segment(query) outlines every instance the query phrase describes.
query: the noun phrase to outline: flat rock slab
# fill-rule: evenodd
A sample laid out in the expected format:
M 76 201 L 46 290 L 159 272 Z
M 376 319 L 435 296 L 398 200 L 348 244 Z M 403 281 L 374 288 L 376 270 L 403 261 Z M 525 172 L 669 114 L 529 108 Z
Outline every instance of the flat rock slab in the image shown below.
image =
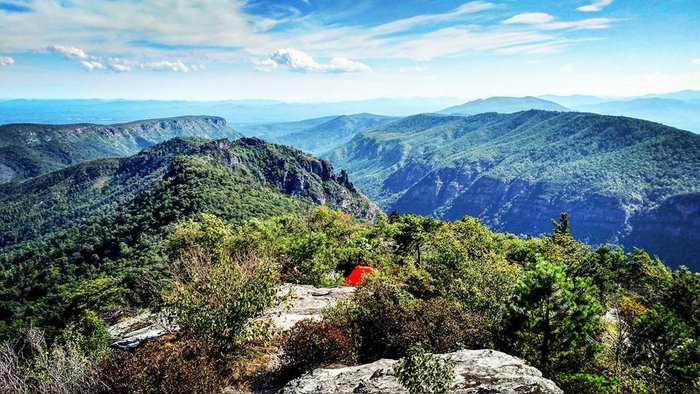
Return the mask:
M 313 320 L 320 321 L 322 317 L 321 311 L 326 308 L 335 305 L 338 301 L 350 298 L 355 291 L 355 287 L 318 288 L 307 285 L 300 285 L 284 284 L 277 293 L 282 296 L 291 296 L 288 301 L 268 311 L 264 314 L 263 319 L 270 319 L 275 327 L 284 331 L 291 329 L 298 322 L 304 320 Z
M 298 322 L 304 320 L 322 320 L 321 310 L 334 305 L 340 300 L 349 299 L 355 291 L 355 287 L 318 288 L 308 285 L 282 284 L 277 292 L 281 296 L 289 296 L 288 301 L 267 311 L 261 318 L 272 322 L 275 328 L 285 331 L 290 329 Z M 156 339 L 165 335 L 179 331 L 179 327 L 162 314 L 156 314 L 147 311 L 139 315 L 109 327 L 110 341 L 108 346 L 116 348 L 135 348 L 147 341 Z
M 475 393 L 504 394 L 523 394 L 527 393 L 548 394 L 560 394 L 564 393 L 550 380 L 543 378 L 541 372 L 520 359 L 495 350 L 463 350 L 438 356 L 455 360 L 455 382 L 450 392 L 460 394 Z M 317 369 L 297 379 L 291 381 L 280 390 L 277 394 L 305 394 L 344 393 L 351 394 L 408 393 L 397 381 L 392 367 L 397 360 L 382 359 L 372 363 L 350 367 L 331 369 Z

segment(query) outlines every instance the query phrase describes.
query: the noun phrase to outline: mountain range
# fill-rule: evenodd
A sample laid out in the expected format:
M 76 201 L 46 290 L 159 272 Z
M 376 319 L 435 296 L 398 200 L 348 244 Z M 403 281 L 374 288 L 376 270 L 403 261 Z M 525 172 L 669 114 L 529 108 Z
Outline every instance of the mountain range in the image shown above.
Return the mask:
M 237 127 L 244 135 L 264 138 L 270 141 L 295 147 L 316 155 L 321 155 L 349 141 L 359 132 L 386 124 L 398 118 L 368 114 L 354 114 L 320 118 L 297 122 L 282 123 L 266 125 L 253 125 Z
M 291 128 L 293 123 L 305 124 L 308 120 L 320 118 L 332 119 L 341 115 L 368 113 L 387 116 L 402 117 L 420 113 L 439 113 L 469 115 L 486 112 L 509 113 L 532 109 L 563 111 L 570 110 L 641 118 L 700 133 L 696 115 L 700 96 L 700 91 L 686 90 L 677 92 L 631 97 L 601 97 L 586 95 L 543 95 L 536 97 L 491 97 L 468 102 L 454 97 L 402 98 L 382 98 L 366 100 L 331 102 L 285 102 L 274 100 L 237 100 L 202 102 L 198 101 L 118 100 L 83 99 L 79 100 L 42 100 L 30 99 L 0 100 L 0 124 L 17 123 L 49 123 L 53 124 L 84 123 L 108 124 L 153 118 L 172 117 L 201 114 L 223 117 L 235 128 L 240 130 L 257 128 L 257 132 L 264 131 L 265 127 L 275 124 L 276 128 L 287 122 Z
M 492 97 L 485 99 L 479 99 L 445 109 L 438 112 L 439 114 L 472 115 L 489 112 L 508 113 L 518 112 L 533 109 L 553 111 L 570 111 L 570 109 L 551 101 L 529 96 L 530 97 Z
M 134 154 L 149 146 L 180 136 L 192 136 L 212 139 L 219 138 L 236 138 L 242 136 L 226 125 L 224 118 L 208 116 L 190 116 L 166 119 L 156 119 L 110 125 L 88 124 L 51 125 L 39 124 L 12 124 L 0 126 L 0 183 L 14 181 L 19 181 L 54 171 L 82 162 L 99 158 L 125 156 Z
M 700 182 L 700 136 L 659 124 L 637 119 L 583 113 L 532 110 L 511 114 L 486 113 L 467 117 L 430 114 L 411 116 L 380 127 L 361 132 L 348 143 L 326 155 L 337 167 L 346 168 L 364 192 L 386 211 L 410 212 L 453 220 L 466 215 L 479 217 L 493 229 L 522 234 L 541 234 L 551 230 L 550 220 L 563 211 L 570 212 L 574 236 L 593 244 L 606 243 L 621 244 L 628 248 L 642 247 L 673 265 L 684 264 L 699 269 L 700 262 L 697 258 L 700 222 L 698 218 Z
M 696 99 L 686 100 L 671 98 L 667 98 L 650 97 L 630 100 L 621 100 L 607 101 L 595 104 L 584 105 L 573 107 L 579 111 L 611 115 L 619 115 L 632 117 L 649 120 L 695 132 L 700 134 L 700 98 Z
M 208 115 L 222 117 L 236 127 L 240 124 L 253 123 L 259 124 L 296 121 L 314 118 L 360 113 L 374 113 L 390 116 L 405 116 L 417 113 L 432 112 L 460 103 L 460 99 L 449 97 L 382 98 L 363 100 L 332 102 L 285 102 L 274 100 L 183 101 L 133 100 L 101 100 L 97 99 L 63 100 L 18 99 L 14 100 L 0 100 L 0 124 L 21 122 L 62 124 L 71 123 L 89 123 L 108 124 L 153 118 L 174 117 L 189 115 Z
M 505 113 L 523 106 L 550 105 L 548 101 L 530 98 L 496 98 L 466 104 L 461 108 L 487 108 L 495 111 L 471 116 L 429 114 L 395 118 L 369 114 L 333 116 L 283 123 L 243 125 L 241 134 L 260 137 L 329 158 L 339 168 L 346 169 L 363 191 L 385 211 L 411 212 L 452 220 L 468 215 L 478 217 L 494 229 L 522 234 L 542 234 L 550 230 L 550 220 L 563 211 L 571 212 L 575 236 L 590 243 L 620 243 L 628 249 L 641 246 L 672 264 L 698 265 L 693 259 L 698 239 L 698 193 L 700 189 L 700 136 L 644 120 L 584 113 L 535 110 Z M 205 143 L 181 142 L 162 145 L 152 145 L 179 135 L 209 138 L 235 138 L 241 136 L 222 119 L 208 115 L 141 121 L 115 125 L 52 125 L 18 124 L 0 126 L 0 173 L 5 185 L 0 184 L 2 231 L 1 247 L 24 243 L 69 229 L 95 215 L 107 214 L 159 183 L 176 155 L 194 155 Z M 262 178 L 280 163 L 256 163 Z M 275 185 L 295 182 L 308 186 L 308 179 L 292 180 L 281 174 Z

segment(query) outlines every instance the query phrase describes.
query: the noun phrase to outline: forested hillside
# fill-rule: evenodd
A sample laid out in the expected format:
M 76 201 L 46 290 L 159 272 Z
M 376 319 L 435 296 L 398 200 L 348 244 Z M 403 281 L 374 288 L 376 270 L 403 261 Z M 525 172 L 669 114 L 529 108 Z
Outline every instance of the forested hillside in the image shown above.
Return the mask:
M 212 139 L 221 138 L 236 138 L 241 135 L 227 126 L 224 118 L 201 116 L 182 117 L 148 120 L 112 125 L 84 124 L 54 125 L 32 124 L 14 124 L 0 125 L 0 182 L 20 181 L 86 161 L 101 158 L 132 155 L 149 146 L 180 136 L 192 136 Z
M 468 215 L 479 217 L 492 228 L 521 234 L 541 234 L 547 231 L 550 218 L 566 210 L 578 224 L 574 236 L 593 244 L 610 242 L 624 245 L 629 251 L 634 247 L 643 247 L 673 265 L 684 264 L 697 268 L 698 223 L 694 219 L 697 205 L 692 195 L 700 190 L 700 136 L 659 124 L 636 119 L 580 113 L 563 113 L 532 110 L 513 114 L 488 113 L 468 117 L 431 115 L 412 116 L 379 128 L 364 131 L 347 144 L 330 153 L 328 157 L 340 168 L 346 168 L 362 189 L 386 211 L 410 212 L 453 220 Z M 673 196 L 687 195 L 682 205 L 674 204 Z M 662 214 L 659 210 L 679 220 L 659 219 Z M 674 245 L 675 253 L 670 253 L 666 245 Z

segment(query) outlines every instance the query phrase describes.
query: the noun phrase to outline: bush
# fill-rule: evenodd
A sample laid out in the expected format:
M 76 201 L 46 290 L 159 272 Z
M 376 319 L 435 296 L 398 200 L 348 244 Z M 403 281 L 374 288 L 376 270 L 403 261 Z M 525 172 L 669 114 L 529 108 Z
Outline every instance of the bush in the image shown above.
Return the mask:
M 557 377 L 557 382 L 558 386 L 568 393 L 589 394 L 601 394 L 619 392 L 616 380 L 601 375 L 584 373 L 576 373 L 574 374 L 563 374 Z
M 91 355 L 96 358 L 108 354 L 109 350 L 108 345 L 110 338 L 108 328 L 102 319 L 94 311 L 84 311 L 76 318 L 68 324 L 61 334 L 64 342 L 74 344 L 85 354 Z
M 449 393 L 455 377 L 454 368 L 454 362 L 449 360 L 442 360 L 434 355 L 427 353 L 419 344 L 410 348 L 405 357 L 399 360 L 394 367 L 397 379 L 411 394 L 444 394 Z
M 244 342 L 258 337 L 254 330 L 261 327 L 255 325 L 252 319 L 259 317 L 266 310 L 279 302 L 276 289 L 279 276 L 278 266 L 269 259 L 252 254 L 238 255 L 230 250 L 231 240 L 231 233 L 229 228 L 221 222 L 205 216 L 202 224 L 195 222 L 186 223 L 177 228 L 168 243 L 170 255 L 177 258 L 171 265 L 172 282 L 170 287 L 163 296 L 164 306 L 174 312 L 183 331 L 205 341 L 221 350 L 232 350 Z
M 403 356 L 408 342 L 406 336 L 406 327 L 413 318 L 415 308 L 419 305 L 419 301 L 414 298 L 398 285 L 382 280 L 371 280 L 359 287 L 355 295 L 354 307 L 347 309 L 343 317 L 350 328 L 351 335 L 357 349 L 358 356 L 361 362 L 372 361 L 381 358 L 397 358 Z
M 581 366 L 588 363 L 600 349 L 600 344 L 594 340 L 600 328 L 600 319 L 603 309 L 594 295 L 597 290 L 588 280 L 567 277 L 564 264 L 553 264 L 541 259 L 533 269 L 527 272 L 517 284 L 515 295 L 508 306 L 504 334 L 507 335 L 505 347 L 509 350 L 524 358 L 550 376 L 554 374 L 578 371 Z
M 323 320 L 319 322 L 313 321 L 303 321 L 298 323 L 286 334 L 282 345 L 283 353 L 283 363 L 290 374 L 298 375 L 316 368 L 334 364 L 342 364 L 349 365 L 354 363 L 355 359 L 352 340 L 344 329 L 337 322 Z
M 326 320 L 333 321 L 335 325 L 347 328 L 360 362 L 369 362 L 382 358 L 398 358 L 404 356 L 410 344 L 419 343 L 428 351 L 438 353 L 452 352 L 464 348 L 483 348 L 492 345 L 494 336 L 486 319 L 479 315 L 466 311 L 458 301 L 440 297 L 432 298 L 424 301 L 413 297 L 400 285 L 385 278 L 371 280 L 359 287 L 352 302 L 345 304 L 340 304 L 326 313 Z
M 218 262 L 210 261 L 208 255 L 190 255 L 185 263 L 186 271 L 176 274 L 172 289 L 165 295 L 165 306 L 176 313 L 180 325 L 184 331 L 203 339 L 223 350 L 231 350 L 246 341 L 255 338 L 253 319 L 262 315 L 265 310 L 277 304 L 279 300 L 275 287 L 278 282 L 278 273 L 277 266 L 267 259 L 254 256 L 228 258 Z
M 483 317 L 466 312 L 461 305 L 457 302 L 438 297 L 420 303 L 405 327 L 403 337 L 407 344 L 416 343 L 421 343 L 426 350 L 435 353 L 443 353 L 452 352 L 464 348 L 481 348 L 490 347 L 493 335 L 489 328 L 488 323 Z
M 0 392 L 6 394 L 24 394 L 28 393 L 47 394 L 90 393 L 97 389 L 99 382 L 98 376 L 94 367 L 95 359 L 92 354 L 87 354 L 82 351 L 80 344 L 71 340 L 48 346 L 41 330 L 31 328 L 23 332 L 14 340 L 0 344 Z
M 176 344 L 161 342 L 148 343 L 132 352 L 123 350 L 115 351 L 111 357 L 101 364 L 100 368 L 102 382 L 101 393 L 133 393 L 150 394 L 211 393 L 220 392 L 225 382 L 218 374 L 215 364 L 206 356 L 207 350 L 204 344 L 193 341 L 180 341 Z

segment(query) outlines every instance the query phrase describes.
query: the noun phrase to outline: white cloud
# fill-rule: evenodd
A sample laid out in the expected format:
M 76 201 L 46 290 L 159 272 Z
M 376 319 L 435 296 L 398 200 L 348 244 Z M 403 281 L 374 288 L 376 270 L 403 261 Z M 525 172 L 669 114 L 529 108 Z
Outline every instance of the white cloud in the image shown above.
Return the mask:
M 14 64 L 15 63 L 15 59 L 11 57 L 7 56 L 0 56 L 0 66 L 9 66 Z
M 403 31 L 422 24 L 442 22 L 452 20 L 463 17 L 466 15 L 491 9 L 497 7 L 493 3 L 481 1 L 474 1 L 464 4 L 449 12 L 438 14 L 429 14 L 419 15 L 390 22 L 383 24 L 372 29 L 372 34 L 383 34 Z
M 700 65 L 700 58 L 696 58 L 698 59 L 694 59 L 693 62 L 694 63 L 698 65 Z
M 553 40 L 554 36 L 533 31 L 504 32 L 500 31 L 493 32 L 487 31 L 474 31 L 464 28 L 444 28 L 406 42 L 396 44 L 394 48 L 387 50 L 385 56 L 400 58 L 408 57 L 416 60 L 425 61 L 439 57 L 488 51 L 497 51 L 501 49 L 519 45 L 548 42 Z
M 54 43 L 69 43 L 75 47 L 51 45 L 52 51 L 71 58 L 101 63 L 108 70 L 119 72 L 138 70 L 200 71 L 201 67 L 193 67 L 206 59 L 220 61 L 246 61 L 252 57 L 260 60 L 253 62 L 257 70 L 269 70 L 281 67 L 297 71 L 335 73 L 372 71 L 365 59 L 406 59 L 428 61 L 439 57 L 468 55 L 473 53 L 529 50 L 533 53 L 551 53 L 572 45 L 573 40 L 565 40 L 569 30 L 605 29 L 618 20 L 600 18 L 558 22 L 552 15 L 534 12 L 516 15 L 501 23 L 492 24 L 492 16 L 484 12 L 503 6 L 487 1 L 471 1 L 444 13 L 416 15 L 372 27 L 343 24 L 329 25 L 322 15 L 287 14 L 273 19 L 247 15 L 244 0 L 213 0 L 190 2 L 175 0 L 118 2 L 86 0 L 43 0 L 32 2 L 32 13 L 0 13 L 3 39 L 0 43 L 0 52 L 41 50 Z M 277 60 L 267 56 L 280 48 L 295 48 L 308 58 L 295 53 L 278 54 Z M 290 28 L 277 30 L 270 27 L 286 23 Z M 306 54 L 312 54 L 324 61 L 318 61 Z
M 191 69 L 179 60 L 173 61 L 162 61 L 139 64 L 140 68 L 144 69 L 161 71 L 163 70 L 167 71 L 182 72 L 187 72 Z
M 539 26 L 541 28 L 545 30 L 560 30 L 564 29 L 585 30 L 600 30 L 609 28 L 618 19 L 606 18 L 591 18 L 575 21 L 567 21 L 547 23 Z
M 127 72 L 132 70 L 136 66 L 138 66 L 138 63 L 126 59 L 118 58 L 109 58 L 108 61 L 108 65 L 111 70 L 117 72 Z
M 278 64 L 273 60 L 269 58 L 259 61 L 254 61 L 255 69 L 261 71 L 269 71 L 277 68 Z
M 291 48 L 285 48 L 274 51 L 269 58 L 260 61 L 254 62 L 257 70 L 271 70 L 279 67 L 283 67 L 292 71 L 303 72 L 322 72 L 339 73 L 362 72 L 372 72 L 371 68 L 363 63 L 357 62 L 344 57 L 333 57 L 330 62 L 324 64 L 316 62 L 314 58 L 305 52 Z
M 427 67 L 417 66 L 405 66 L 399 68 L 399 72 L 404 73 L 410 73 L 423 72 L 428 70 L 428 68 Z
M 519 24 L 532 25 L 535 29 L 548 30 L 579 29 L 583 30 L 588 29 L 608 29 L 612 23 L 618 20 L 610 18 L 591 18 L 572 21 L 555 21 L 555 17 L 549 14 L 543 13 L 521 13 L 503 21 L 502 24 Z
M 372 70 L 370 67 L 362 63 L 354 61 L 344 57 L 336 57 L 332 58 L 330 63 L 322 66 L 329 72 L 339 73 L 356 72 L 371 72 Z
M 612 0 L 595 0 L 590 4 L 578 7 L 577 10 L 583 12 L 598 12 L 609 5 L 614 1 Z
M 502 24 L 542 24 L 550 22 L 555 19 L 552 15 L 544 13 L 521 13 L 503 21 Z
M 80 61 L 81 66 L 88 71 L 99 70 L 110 70 L 118 73 L 131 71 L 137 69 L 160 71 L 187 72 L 205 70 L 204 64 L 193 64 L 189 66 L 180 60 L 176 60 L 172 61 L 164 60 L 149 62 L 140 62 L 120 57 L 105 58 L 98 56 L 89 55 L 84 51 L 74 47 L 54 46 L 48 48 L 50 51 L 61 54 L 69 58 L 85 59 Z
M 75 47 L 67 46 L 56 45 L 52 45 L 46 48 L 50 51 L 59 54 L 67 58 L 73 58 L 86 59 L 88 56 L 83 50 Z
M 33 50 L 44 49 L 55 43 L 68 42 L 88 52 L 109 52 L 124 56 L 137 51 L 148 50 L 154 53 L 161 52 L 162 48 L 140 48 L 130 43 L 143 42 L 167 45 L 241 47 L 260 46 L 265 40 L 258 34 L 270 28 L 270 22 L 259 17 L 247 15 L 244 10 L 245 2 L 240 0 L 213 0 L 184 2 L 180 0 L 138 1 L 48 0 L 32 1 L 31 12 L 19 13 L 0 13 L 3 40 L 0 44 L 0 50 Z
M 92 71 L 96 69 L 105 69 L 105 65 L 103 63 L 96 61 L 82 60 L 80 62 L 83 67 L 84 68 L 89 71 Z

